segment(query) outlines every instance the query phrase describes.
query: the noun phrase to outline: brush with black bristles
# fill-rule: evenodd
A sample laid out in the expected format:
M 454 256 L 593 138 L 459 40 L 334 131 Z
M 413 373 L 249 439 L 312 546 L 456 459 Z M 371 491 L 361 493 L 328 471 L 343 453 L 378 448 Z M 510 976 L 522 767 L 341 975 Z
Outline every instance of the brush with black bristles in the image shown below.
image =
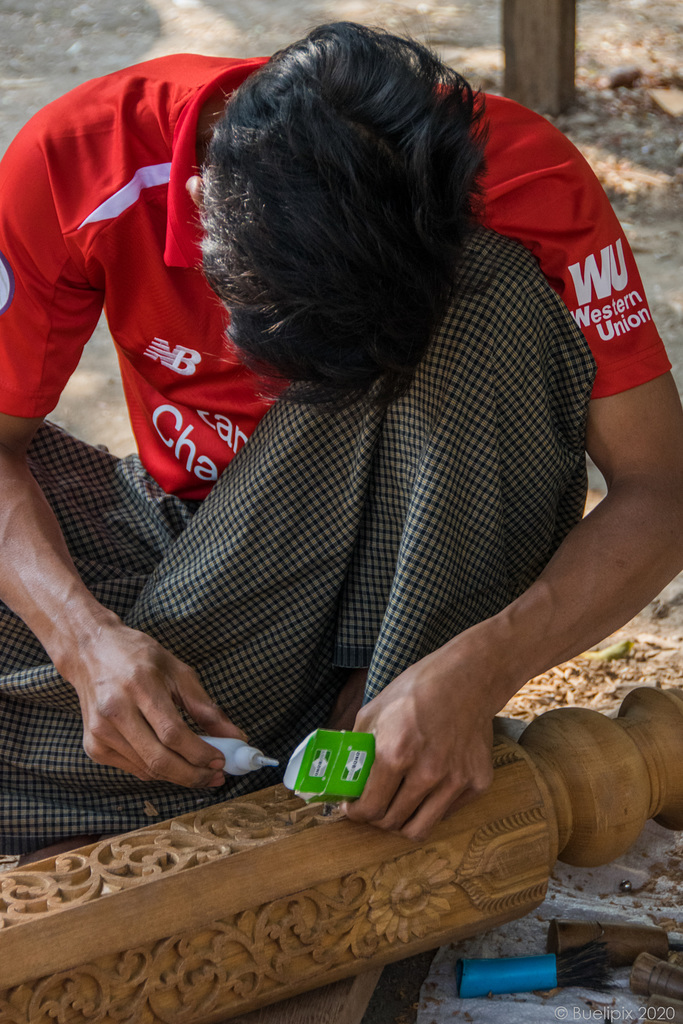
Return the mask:
M 456 980 L 459 997 L 466 998 L 494 994 L 544 990 L 560 987 L 580 986 L 591 989 L 605 990 L 608 986 L 607 978 L 608 962 L 605 944 L 598 940 L 593 940 L 563 953 L 534 956 L 482 959 L 459 959 L 456 964 Z

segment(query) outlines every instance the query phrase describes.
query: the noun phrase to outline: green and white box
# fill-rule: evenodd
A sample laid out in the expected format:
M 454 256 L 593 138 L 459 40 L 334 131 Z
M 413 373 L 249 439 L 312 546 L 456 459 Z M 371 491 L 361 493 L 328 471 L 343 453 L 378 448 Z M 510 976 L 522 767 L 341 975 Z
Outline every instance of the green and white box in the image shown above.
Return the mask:
M 331 802 L 358 798 L 362 792 L 374 760 L 375 748 L 374 736 L 368 733 L 319 729 L 311 733 L 296 749 L 289 760 L 283 781 L 285 786 L 307 801 L 322 801 Z

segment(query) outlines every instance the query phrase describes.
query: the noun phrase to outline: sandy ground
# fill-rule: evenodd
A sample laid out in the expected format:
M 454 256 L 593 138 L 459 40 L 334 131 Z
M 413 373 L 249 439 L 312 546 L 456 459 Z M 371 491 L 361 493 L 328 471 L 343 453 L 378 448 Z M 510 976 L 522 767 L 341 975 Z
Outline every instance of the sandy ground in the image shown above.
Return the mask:
M 286 3 L 275 0 L 61 0 L 0 0 L 0 154 L 23 123 L 44 104 L 82 81 L 137 61 L 178 51 L 244 56 L 268 54 L 325 20 L 349 19 L 407 32 L 429 43 L 476 85 L 494 93 L 502 89 L 499 0 L 377 0 L 296 0 Z M 653 97 L 653 90 L 683 88 L 683 8 L 678 0 L 578 0 L 577 97 L 575 108 L 555 121 L 584 152 L 606 187 L 635 249 L 655 318 L 669 350 L 679 388 L 683 391 L 683 119 L 666 112 Z M 629 658 L 600 662 L 580 658 L 530 683 L 507 710 L 523 718 L 556 705 L 582 703 L 610 713 L 633 685 L 683 685 L 683 579 L 678 578 L 662 595 L 613 638 L 634 641 Z M 133 449 L 133 444 L 106 325 L 100 325 L 52 418 L 81 436 L 122 455 Z M 610 79 L 623 68 L 639 71 L 633 88 L 611 88 Z M 410 986 L 401 1007 L 391 1009 L 391 1020 L 405 1024 L 411 1021 Z M 368 1011 L 367 1023 L 390 1020 L 385 1010 Z M 593 473 L 591 480 L 598 498 L 602 480 Z

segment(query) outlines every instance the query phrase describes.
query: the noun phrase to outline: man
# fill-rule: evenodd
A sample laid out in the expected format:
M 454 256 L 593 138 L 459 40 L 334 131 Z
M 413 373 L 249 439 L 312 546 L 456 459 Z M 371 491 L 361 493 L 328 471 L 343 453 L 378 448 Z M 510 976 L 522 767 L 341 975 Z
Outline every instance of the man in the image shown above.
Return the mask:
M 145 823 L 145 800 L 165 816 L 198 806 L 197 786 L 223 799 L 222 759 L 196 736 L 178 709 L 209 734 L 249 736 L 280 757 L 337 705 L 335 723 L 373 731 L 378 754 L 365 792 L 348 816 L 417 837 L 490 784 L 491 719 L 527 679 L 598 641 L 644 606 L 681 567 L 682 425 L 677 394 L 624 236 L 578 155 L 544 120 L 492 96 L 483 107 L 465 83 L 416 44 L 354 25 L 323 26 L 267 63 L 187 57 L 162 59 L 86 85 L 36 116 L 8 153 L 1 175 L 3 276 L 0 446 L 3 540 L 4 659 L 2 683 L 4 848 L 18 853 L 60 835 L 128 828 Z M 39 426 L 74 368 L 104 300 L 143 463 L 99 456 Z M 575 325 L 519 247 L 475 228 L 478 223 L 526 243 L 587 334 L 599 368 L 586 417 L 595 364 Z M 607 499 L 580 523 L 584 445 L 609 482 Z M 199 270 L 199 230 L 192 201 L 202 209 L 206 274 L 231 314 L 226 344 L 224 313 Z M 357 710 L 366 673 L 369 702 Z

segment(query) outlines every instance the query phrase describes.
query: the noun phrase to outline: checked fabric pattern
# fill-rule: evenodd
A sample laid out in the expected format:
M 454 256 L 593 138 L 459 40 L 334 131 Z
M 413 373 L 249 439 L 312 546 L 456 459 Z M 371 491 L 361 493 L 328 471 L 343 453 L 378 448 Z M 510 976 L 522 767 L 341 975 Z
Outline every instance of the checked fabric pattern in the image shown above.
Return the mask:
M 31 448 L 32 467 L 58 517 L 80 572 L 96 596 L 132 626 L 147 632 L 196 669 L 207 691 L 261 748 L 284 764 L 300 738 L 324 722 L 351 667 L 370 666 L 366 699 L 376 694 L 402 670 L 465 628 L 501 609 L 531 584 L 582 512 L 585 493 L 584 429 L 595 365 L 582 335 L 524 248 L 482 229 L 471 238 L 453 301 L 407 393 L 384 413 L 368 403 L 333 412 L 278 401 L 200 506 L 167 496 L 146 473 L 135 455 L 121 461 L 46 424 Z M 200 791 L 147 782 L 90 761 L 83 751 L 78 700 L 24 624 L 0 605 L 0 851 L 20 853 L 69 834 L 125 831 L 151 823 L 144 804 L 151 801 L 162 820 L 276 781 L 280 775 L 264 771 L 229 781 L 220 790 Z

